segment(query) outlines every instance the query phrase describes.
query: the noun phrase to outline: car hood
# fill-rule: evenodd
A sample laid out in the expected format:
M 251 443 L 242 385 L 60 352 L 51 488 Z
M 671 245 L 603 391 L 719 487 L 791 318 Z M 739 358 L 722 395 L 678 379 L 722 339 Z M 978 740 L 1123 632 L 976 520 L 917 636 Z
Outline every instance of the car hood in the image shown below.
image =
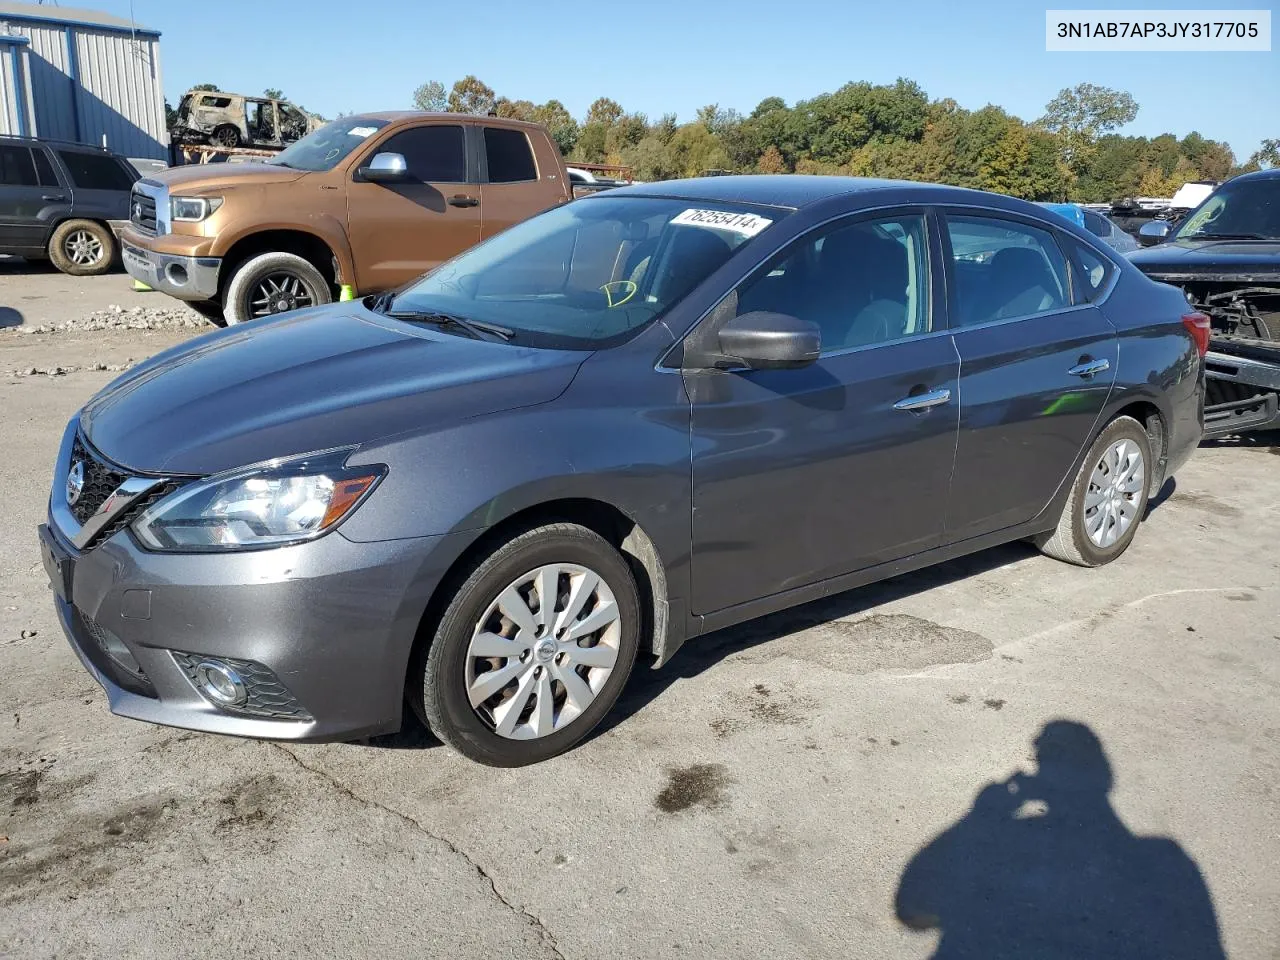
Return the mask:
M 293 182 L 309 172 L 276 165 L 261 163 L 214 164 L 192 164 L 175 167 L 150 175 L 148 179 L 161 183 L 170 188 L 171 192 L 176 192 L 175 188 L 214 190 L 237 185 L 262 185 Z
M 1160 280 L 1208 280 L 1277 282 L 1280 278 L 1280 241 L 1178 240 L 1130 253 L 1128 259 L 1146 274 Z
M 550 401 L 563 392 L 589 353 L 545 350 L 471 339 L 382 317 L 354 303 L 341 303 L 221 330 L 166 352 L 127 372 L 92 399 L 81 412 L 81 427 L 90 442 L 108 458 L 138 473 L 206 474 L 284 456 L 361 443 L 409 431 L 422 432 L 470 418 Z

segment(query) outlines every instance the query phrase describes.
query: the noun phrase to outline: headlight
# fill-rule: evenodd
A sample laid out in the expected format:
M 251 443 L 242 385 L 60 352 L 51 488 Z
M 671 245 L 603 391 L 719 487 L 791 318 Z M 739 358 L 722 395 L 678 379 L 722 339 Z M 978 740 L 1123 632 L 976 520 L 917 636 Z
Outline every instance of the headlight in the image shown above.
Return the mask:
M 348 468 L 343 464 L 351 448 L 280 460 L 216 475 L 181 488 L 146 509 L 132 524 L 133 532 L 147 549 L 166 552 L 202 552 L 252 549 L 302 542 L 321 536 L 354 510 L 385 473 L 385 467 L 367 465 Z
M 172 221 L 197 222 L 204 220 L 220 207 L 223 199 L 218 198 L 184 197 L 176 196 L 170 199 L 171 217 Z

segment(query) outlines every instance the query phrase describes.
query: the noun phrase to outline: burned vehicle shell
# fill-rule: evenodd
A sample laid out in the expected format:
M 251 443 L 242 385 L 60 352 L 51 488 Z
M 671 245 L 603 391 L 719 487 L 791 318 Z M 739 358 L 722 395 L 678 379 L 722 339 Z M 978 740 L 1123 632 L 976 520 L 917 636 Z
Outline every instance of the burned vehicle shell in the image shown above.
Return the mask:
M 1210 317 L 1213 330 L 1211 350 L 1206 359 L 1207 386 L 1205 423 L 1207 437 L 1263 428 L 1280 428 L 1280 169 L 1244 175 L 1227 183 L 1189 214 L 1167 242 L 1130 254 L 1131 261 L 1153 279 L 1180 287 L 1192 307 Z
M 222 91 L 192 90 L 185 94 L 180 102 L 170 134 L 173 143 L 210 144 L 226 148 L 245 147 L 281 147 L 300 139 L 320 125 L 319 120 L 288 101 L 264 97 L 257 97 Z

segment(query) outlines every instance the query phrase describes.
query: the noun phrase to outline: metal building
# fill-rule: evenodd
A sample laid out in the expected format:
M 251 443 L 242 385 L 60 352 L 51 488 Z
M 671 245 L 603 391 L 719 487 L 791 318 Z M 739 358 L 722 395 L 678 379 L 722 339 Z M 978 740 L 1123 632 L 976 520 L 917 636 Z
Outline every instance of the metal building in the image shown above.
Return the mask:
M 129 157 L 168 158 L 168 144 L 159 54 L 159 33 L 102 12 L 0 0 L 0 131 L 104 145 Z

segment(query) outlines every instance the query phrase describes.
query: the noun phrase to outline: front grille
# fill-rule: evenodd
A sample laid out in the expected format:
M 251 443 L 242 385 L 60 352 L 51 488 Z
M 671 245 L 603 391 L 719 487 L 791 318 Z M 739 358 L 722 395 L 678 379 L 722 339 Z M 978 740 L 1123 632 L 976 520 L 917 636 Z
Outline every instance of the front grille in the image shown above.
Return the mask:
M 147 508 L 181 487 L 181 483 L 177 481 L 167 481 L 158 485 L 149 493 L 139 498 L 118 514 L 113 521 L 102 528 L 82 548 L 87 551 L 105 541 L 127 526 Z
M 84 482 L 79 499 L 70 508 L 77 521 L 82 525 L 97 512 L 102 505 L 128 477 L 91 451 L 78 435 L 74 441 L 69 469 L 79 463 L 83 463 Z
M 220 657 L 207 657 L 171 650 L 173 658 L 193 685 L 199 690 L 195 669 L 206 660 L 216 661 L 231 667 L 242 677 L 247 694 L 246 703 L 234 707 L 219 703 L 213 704 L 224 711 L 276 720 L 310 721 L 314 718 L 300 705 L 293 695 L 269 668 L 255 661 Z
M 120 638 L 81 611 L 74 610 L 77 639 L 81 649 L 96 668 L 108 677 L 117 685 L 133 693 L 152 698 L 158 697 L 155 687 L 141 666 Z
M 156 230 L 157 218 L 157 208 L 155 198 L 135 190 L 131 196 L 130 220 L 133 225 L 143 231 L 154 234 Z

